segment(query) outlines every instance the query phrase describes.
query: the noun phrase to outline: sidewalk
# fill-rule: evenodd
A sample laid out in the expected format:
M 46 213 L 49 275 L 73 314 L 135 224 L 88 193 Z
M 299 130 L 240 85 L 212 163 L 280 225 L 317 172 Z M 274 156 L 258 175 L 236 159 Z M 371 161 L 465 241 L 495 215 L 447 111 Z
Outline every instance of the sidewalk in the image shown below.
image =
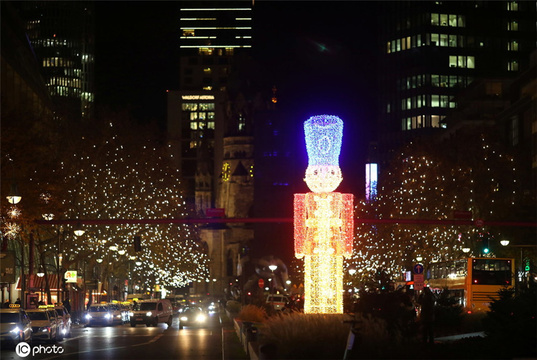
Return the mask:
M 234 325 L 232 321 L 224 312 L 220 312 L 220 320 L 222 327 L 222 360 L 249 360 L 249 357 L 246 353 L 239 339 L 235 330 Z

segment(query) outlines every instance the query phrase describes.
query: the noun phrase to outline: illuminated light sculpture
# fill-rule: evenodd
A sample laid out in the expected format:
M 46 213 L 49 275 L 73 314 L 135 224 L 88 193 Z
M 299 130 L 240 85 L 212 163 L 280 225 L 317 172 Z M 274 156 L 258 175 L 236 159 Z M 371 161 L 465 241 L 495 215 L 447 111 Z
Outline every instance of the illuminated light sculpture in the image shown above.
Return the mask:
M 342 143 L 343 121 L 335 116 L 321 115 L 312 117 L 304 123 L 308 159 L 305 181 L 312 192 L 294 195 L 294 233 L 295 257 L 304 259 L 304 313 L 343 314 L 343 257 L 349 258 L 352 254 L 353 232 L 353 195 L 333 192 L 343 180 L 339 164 L 339 155 Z

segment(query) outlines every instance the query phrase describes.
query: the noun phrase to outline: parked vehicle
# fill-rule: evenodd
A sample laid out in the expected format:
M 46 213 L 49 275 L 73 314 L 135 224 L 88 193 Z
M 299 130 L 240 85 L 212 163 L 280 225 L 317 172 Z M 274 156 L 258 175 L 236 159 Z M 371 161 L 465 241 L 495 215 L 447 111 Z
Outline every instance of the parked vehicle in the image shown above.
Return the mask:
M 91 326 L 97 324 L 99 324 L 107 326 L 113 324 L 113 317 L 108 306 L 105 304 L 96 304 L 90 306 L 86 314 L 86 319 L 87 323 L 86 326 Z
M 156 299 L 152 300 L 145 300 L 138 303 L 135 306 L 130 317 L 130 323 L 133 328 L 139 323 L 144 324 L 147 326 L 156 326 L 160 323 L 167 323 L 168 327 L 172 326 L 173 314 L 173 309 L 170 301 L 166 299 Z
M 48 308 L 40 308 L 36 309 L 31 309 L 25 310 L 30 320 L 32 329 L 32 339 L 35 341 L 41 341 L 54 342 L 59 339 L 59 331 L 58 324 L 56 320 L 51 316 L 51 312 L 46 310 Z
M 48 305 L 47 307 L 46 305 L 46 310 L 49 315 L 50 319 L 55 322 L 57 331 L 56 332 L 56 338 L 61 341 L 61 334 L 63 327 L 63 320 L 59 315 L 57 311 L 55 310 L 53 305 Z
M 26 312 L 17 304 L 11 304 L 9 308 L 4 308 L 0 309 L 0 341 L 12 344 L 14 346 L 20 342 L 26 342 L 31 343 L 32 337 L 32 333 L 31 322 Z
M 203 311 L 201 307 L 195 306 L 191 306 L 185 308 L 179 316 L 179 329 L 183 329 L 184 326 L 201 326 L 206 324 L 208 319 L 207 314 Z
M 269 294 L 266 299 L 266 303 L 270 305 L 276 310 L 283 310 L 285 306 L 289 301 L 289 300 L 285 295 L 277 294 Z
M 71 316 L 68 311 L 64 306 L 60 305 L 56 305 L 54 308 L 58 314 L 62 324 L 60 331 L 60 337 L 62 338 L 71 336 L 71 331 L 72 321 Z

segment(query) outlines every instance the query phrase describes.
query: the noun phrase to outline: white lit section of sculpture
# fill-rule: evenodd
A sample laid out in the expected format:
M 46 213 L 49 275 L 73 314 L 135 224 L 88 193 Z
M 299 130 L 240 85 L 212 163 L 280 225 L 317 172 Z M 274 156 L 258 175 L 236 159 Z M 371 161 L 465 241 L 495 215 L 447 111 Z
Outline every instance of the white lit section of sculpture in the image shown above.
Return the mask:
M 353 195 L 333 192 L 343 180 L 339 164 L 339 155 L 342 141 L 343 123 L 337 116 L 321 115 L 312 117 L 305 122 L 304 126 L 308 159 L 305 181 L 312 192 L 294 195 L 294 229 L 295 257 L 304 259 L 304 313 L 343 314 L 343 257 L 350 257 L 352 253 L 353 233 Z

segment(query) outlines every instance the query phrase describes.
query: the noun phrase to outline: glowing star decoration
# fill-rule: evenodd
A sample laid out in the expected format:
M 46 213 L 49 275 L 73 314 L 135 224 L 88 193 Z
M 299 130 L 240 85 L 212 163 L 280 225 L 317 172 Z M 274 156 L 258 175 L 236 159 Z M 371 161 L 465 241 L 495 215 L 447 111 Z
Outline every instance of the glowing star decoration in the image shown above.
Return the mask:
M 339 166 L 339 156 L 342 140 L 343 122 L 336 116 L 321 115 L 313 117 L 306 121 L 304 125 L 309 160 L 305 180 L 312 193 L 294 194 L 294 225 L 295 257 L 304 259 L 304 313 L 326 313 L 339 314 L 343 313 L 343 257 L 349 258 L 352 254 L 353 232 L 353 195 L 333 192 L 341 182 L 342 178 Z

